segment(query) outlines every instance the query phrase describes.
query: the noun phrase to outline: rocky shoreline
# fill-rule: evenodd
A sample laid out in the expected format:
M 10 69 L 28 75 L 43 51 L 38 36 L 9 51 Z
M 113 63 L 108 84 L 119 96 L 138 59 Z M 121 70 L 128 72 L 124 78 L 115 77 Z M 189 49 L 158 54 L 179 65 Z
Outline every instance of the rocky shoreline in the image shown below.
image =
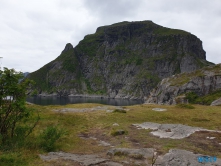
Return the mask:
M 51 94 L 43 93 L 41 94 L 40 94 L 34 96 L 41 97 L 71 97 L 86 98 L 93 98 L 108 99 L 121 99 L 136 100 L 144 100 L 143 98 L 135 97 L 127 98 L 129 97 L 112 97 L 104 95 L 88 94 L 73 94 L 60 96 L 59 94 L 55 93 Z

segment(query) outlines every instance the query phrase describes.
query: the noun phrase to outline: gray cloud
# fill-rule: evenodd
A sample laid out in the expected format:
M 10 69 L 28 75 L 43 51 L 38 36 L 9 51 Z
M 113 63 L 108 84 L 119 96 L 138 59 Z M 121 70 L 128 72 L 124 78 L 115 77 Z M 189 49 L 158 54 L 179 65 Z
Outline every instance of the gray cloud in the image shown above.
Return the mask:
M 221 23 L 221 0 L 215 0 L 211 1 L 205 0 L 188 0 L 184 1 L 172 0 L 156 0 L 152 1 L 148 0 L 120 0 L 116 1 L 110 0 L 52 0 L 42 1 L 32 0 L 6 1 L 0 0 L 0 56 L 3 56 L 3 66 L 18 69 L 24 71 L 34 71 L 56 58 L 62 51 L 66 43 L 70 42 L 75 46 L 85 35 L 94 33 L 97 27 L 123 21 L 153 20 L 152 21 L 163 26 L 171 28 L 182 29 L 198 36 L 203 42 L 204 49 L 207 53 L 207 59 L 216 63 L 221 63 L 221 51 L 219 47 L 221 42 L 221 35 L 220 31 Z

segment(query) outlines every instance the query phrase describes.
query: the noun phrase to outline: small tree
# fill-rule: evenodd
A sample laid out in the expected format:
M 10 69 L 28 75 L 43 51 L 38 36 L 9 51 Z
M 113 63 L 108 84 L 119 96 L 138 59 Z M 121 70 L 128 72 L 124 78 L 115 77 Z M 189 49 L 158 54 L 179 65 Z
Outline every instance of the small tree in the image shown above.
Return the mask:
M 27 109 L 25 105 L 26 99 L 26 90 L 28 86 L 30 86 L 33 82 L 27 79 L 22 81 L 23 75 L 21 72 L 17 72 L 13 69 L 4 68 L 4 71 L 0 70 L 0 140 L 3 144 L 7 141 L 8 141 L 17 136 L 22 133 L 24 137 L 25 137 L 30 134 L 32 130 L 35 126 L 36 125 L 38 120 L 39 120 L 39 115 L 37 120 L 33 126 L 27 129 L 27 127 L 22 129 L 21 130 L 22 126 L 27 119 L 30 118 L 31 112 L 31 110 Z

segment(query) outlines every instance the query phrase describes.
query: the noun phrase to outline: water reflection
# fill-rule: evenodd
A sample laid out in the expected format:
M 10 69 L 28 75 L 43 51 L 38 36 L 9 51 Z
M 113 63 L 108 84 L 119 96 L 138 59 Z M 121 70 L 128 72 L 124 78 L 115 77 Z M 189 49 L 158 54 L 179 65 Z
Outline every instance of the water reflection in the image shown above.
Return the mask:
M 74 97 L 60 97 L 62 98 L 56 97 L 43 97 L 39 96 L 41 97 L 28 97 L 27 100 L 28 102 L 40 105 L 64 105 L 68 104 L 85 103 L 97 103 L 109 105 L 122 106 L 133 105 L 137 104 L 141 104 L 143 103 L 142 100 L 137 100 L 119 99 L 114 99 L 96 98 L 92 98 Z

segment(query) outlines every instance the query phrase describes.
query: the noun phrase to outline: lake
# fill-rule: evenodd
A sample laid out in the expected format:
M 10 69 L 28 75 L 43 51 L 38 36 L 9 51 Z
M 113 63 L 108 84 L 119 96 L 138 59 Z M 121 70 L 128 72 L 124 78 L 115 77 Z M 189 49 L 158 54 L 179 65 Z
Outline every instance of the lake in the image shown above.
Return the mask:
M 28 102 L 33 103 L 39 105 L 64 105 L 69 104 L 86 103 L 97 103 L 109 105 L 120 106 L 126 106 L 131 105 L 142 104 L 143 102 L 142 100 L 138 100 L 120 99 L 116 99 L 98 98 L 94 98 L 76 97 L 62 97 L 60 98 L 55 96 L 45 97 L 39 96 L 37 97 L 29 97 L 25 100 Z

